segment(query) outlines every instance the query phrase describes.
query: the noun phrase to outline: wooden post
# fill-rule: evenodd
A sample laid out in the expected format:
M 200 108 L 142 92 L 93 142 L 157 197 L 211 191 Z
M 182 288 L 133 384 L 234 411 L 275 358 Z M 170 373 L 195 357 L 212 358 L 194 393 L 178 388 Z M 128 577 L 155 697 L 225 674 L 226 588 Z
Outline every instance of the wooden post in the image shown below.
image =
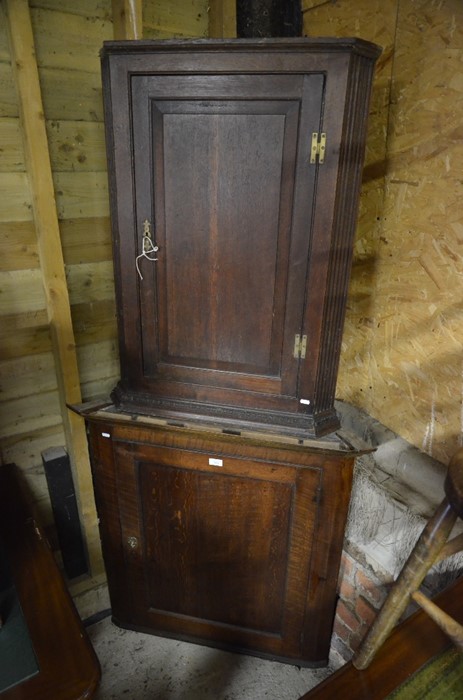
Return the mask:
M 210 0 L 209 5 L 209 36 L 212 38 L 232 38 L 236 37 L 236 0 Z
M 84 421 L 67 409 L 67 405 L 82 402 L 76 351 L 60 236 L 46 129 L 28 0 L 6 0 L 5 5 L 7 14 L 12 68 L 17 89 L 25 155 L 26 168 L 29 179 L 40 262 L 47 307 L 48 322 L 50 327 L 63 423 L 66 437 L 66 445 L 72 464 L 82 527 L 85 538 L 90 571 L 93 576 L 104 572 Z
M 143 33 L 142 20 L 142 0 L 112 0 L 113 28 L 114 37 L 116 40 L 123 39 L 133 40 L 142 38 Z
M 358 669 L 364 669 L 368 667 L 379 648 L 385 641 L 404 612 L 411 599 L 412 594 L 418 589 L 430 568 L 435 562 L 447 539 L 456 520 L 457 516 L 445 498 L 432 518 L 428 521 L 408 559 L 397 579 L 394 583 L 383 606 L 361 645 L 352 660 L 353 666 Z
M 462 653 L 463 651 L 463 625 L 459 624 L 456 620 L 446 613 L 432 601 L 427 598 L 421 591 L 416 591 L 412 596 L 413 598 L 444 632 L 453 642 Z

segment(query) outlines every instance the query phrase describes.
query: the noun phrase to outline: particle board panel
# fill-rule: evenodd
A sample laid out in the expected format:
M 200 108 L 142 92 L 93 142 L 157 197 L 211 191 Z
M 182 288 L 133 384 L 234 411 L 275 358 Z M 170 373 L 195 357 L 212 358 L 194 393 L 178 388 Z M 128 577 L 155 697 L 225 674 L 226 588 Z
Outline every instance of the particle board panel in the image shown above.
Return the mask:
M 463 6 L 456 0 L 438 4 L 429 0 L 400 0 L 386 4 L 361 0 L 354 5 L 344 0 L 328 4 L 305 0 L 303 6 L 306 34 L 359 35 L 375 41 L 385 48 L 378 63 L 370 117 L 370 124 L 353 269 L 343 342 L 338 387 L 339 396 L 360 406 L 414 444 L 445 463 L 459 444 L 462 420 L 461 399 L 463 390 L 461 353 L 462 335 L 461 285 L 463 220 L 460 207 L 463 185 L 458 173 L 462 155 L 463 73 Z
M 372 413 L 382 412 L 381 420 L 407 439 L 445 463 L 460 444 L 461 425 L 463 316 L 461 304 L 463 262 L 461 245 L 463 184 L 460 176 L 463 100 L 463 5 L 454 1 L 438 4 L 423 0 L 401 0 L 397 30 L 389 136 L 389 165 L 386 183 L 383 227 L 374 308 L 379 327 L 372 340 L 370 352 L 376 358 L 378 370 L 375 382 L 383 388 L 381 408 L 374 389 L 368 397 Z
M 394 0 L 385 4 L 379 0 L 360 0 L 354 4 L 346 0 L 339 0 L 334 4 L 304 0 L 302 6 L 304 21 L 304 32 L 309 35 L 358 36 L 375 42 L 384 49 L 376 64 L 368 125 L 368 133 L 353 262 L 343 337 L 337 388 L 338 397 L 364 407 L 365 386 L 371 385 L 368 349 L 375 330 L 375 321 L 372 308 L 376 287 L 376 270 L 381 232 L 384 196 L 384 181 L 387 165 L 387 146 L 386 141 L 397 14 L 398 0 Z

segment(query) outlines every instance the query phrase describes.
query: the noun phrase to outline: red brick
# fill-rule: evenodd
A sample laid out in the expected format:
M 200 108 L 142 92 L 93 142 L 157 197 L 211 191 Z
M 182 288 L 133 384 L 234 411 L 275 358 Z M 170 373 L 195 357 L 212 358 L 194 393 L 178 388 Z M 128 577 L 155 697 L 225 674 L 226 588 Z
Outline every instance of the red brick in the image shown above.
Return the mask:
M 372 623 L 377 616 L 377 610 L 368 602 L 361 596 L 359 596 L 356 602 L 355 607 L 355 612 L 357 616 L 361 621 L 366 623 L 370 627 Z
M 340 589 L 340 597 L 344 600 L 354 604 L 357 595 L 356 590 L 352 584 L 348 580 L 344 578 L 341 582 Z
M 345 552 L 343 552 L 341 560 L 340 573 L 340 579 L 348 579 L 353 580 L 354 570 L 354 566 L 353 561 L 349 555 Z
M 349 641 L 352 634 L 351 630 L 343 623 L 341 622 L 339 618 L 336 618 L 335 623 L 333 629 L 333 633 L 340 639 L 349 647 Z
M 368 598 L 378 607 L 380 606 L 383 601 L 386 592 L 384 588 L 379 586 L 376 580 L 368 577 L 362 570 L 358 569 L 356 573 L 355 580 L 358 586 L 366 593 Z
M 352 611 L 351 611 L 341 599 L 338 604 L 336 614 L 340 621 L 344 623 L 351 631 L 356 631 L 360 625 L 359 621 Z

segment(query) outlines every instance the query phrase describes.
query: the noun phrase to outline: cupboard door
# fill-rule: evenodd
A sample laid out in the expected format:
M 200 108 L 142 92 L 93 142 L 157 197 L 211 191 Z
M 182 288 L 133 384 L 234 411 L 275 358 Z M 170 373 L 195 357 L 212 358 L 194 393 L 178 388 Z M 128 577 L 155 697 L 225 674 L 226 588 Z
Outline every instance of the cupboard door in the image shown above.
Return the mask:
M 164 633 L 287 658 L 300 657 L 309 574 L 309 565 L 318 505 L 315 497 L 321 481 L 321 470 L 317 468 L 300 469 L 296 467 L 169 448 L 119 444 L 115 448 L 115 460 L 119 490 L 120 521 L 128 569 L 130 624 Z
M 227 402 L 240 402 L 239 390 L 258 392 L 275 397 L 297 395 L 298 360 L 293 357 L 294 338 L 302 328 L 316 168 L 309 165 L 311 133 L 320 129 L 324 86 L 324 75 L 134 75 L 131 80 L 132 121 L 137 223 L 136 240 L 139 276 L 134 264 L 133 309 L 139 309 L 140 318 L 128 322 L 140 333 L 142 350 L 138 363 L 127 363 L 124 371 L 146 388 L 154 389 L 162 381 L 161 394 L 182 397 L 182 385 L 201 385 L 201 401 L 219 401 L 218 388 L 236 390 L 227 394 Z M 151 243 L 159 248 L 156 262 L 143 257 L 144 234 L 149 224 Z

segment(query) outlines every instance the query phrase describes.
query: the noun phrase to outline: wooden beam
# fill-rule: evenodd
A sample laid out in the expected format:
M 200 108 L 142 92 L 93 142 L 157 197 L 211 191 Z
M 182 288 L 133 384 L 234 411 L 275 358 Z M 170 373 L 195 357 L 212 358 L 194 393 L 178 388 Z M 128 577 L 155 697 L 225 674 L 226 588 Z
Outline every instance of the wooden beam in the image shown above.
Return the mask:
M 60 236 L 40 85 L 30 13 L 27 0 L 6 0 L 5 5 L 7 13 L 11 61 L 18 97 L 26 166 L 31 191 L 39 257 L 58 383 L 60 404 L 67 447 L 72 463 L 76 489 L 78 494 L 80 514 L 89 558 L 89 564 L 92 575 L 99 575 L 103 570 L 96 510 L 94 500 L 84 421 L 67 409 L 67 405 L 82 401 L 75 344 Z
M 112 0 L 113 28 L 114 37 L 116 40 L 125 39 L 133 40 L 142 38 L 143 34 L 142 15 L 142 0 Z
M 236 37 L 236 0 L 210 0 L 209 5 L 209 36 L 212 38 L 232 38 Z

